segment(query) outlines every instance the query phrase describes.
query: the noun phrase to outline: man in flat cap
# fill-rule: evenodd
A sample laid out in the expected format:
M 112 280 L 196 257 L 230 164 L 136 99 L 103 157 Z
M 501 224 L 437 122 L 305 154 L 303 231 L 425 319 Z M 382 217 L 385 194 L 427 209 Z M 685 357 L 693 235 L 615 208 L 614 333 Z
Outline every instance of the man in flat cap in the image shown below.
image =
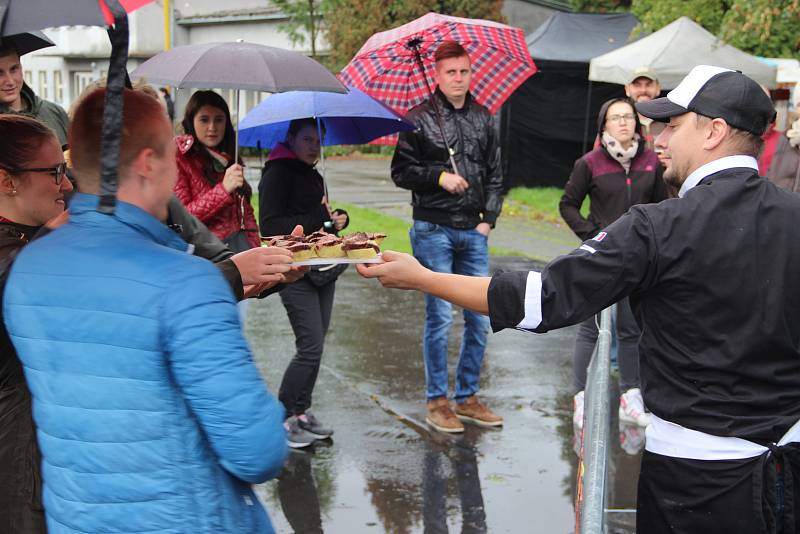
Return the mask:
M 661 93 L 661 86 L 656 73 L 652 68 L 645 66 L 635 68 L 629 77 L 628 83 L 624 85 L 625 94 L 637 104 L 647 102 L 659 97 Z M 654 150 L 654 141 L 664 128 L 664 123 L 652 119 L 640 113 L 639 117 L 642 127 L 647 147 Z
M 695 67 L 668 96 L 637 104 L 637 112 L 668 125 L 655 144 L 664 151 L 665 180 L 679 190 L 679 197 L 656 204 L 638 205 L 570 254 L 555 259 L 540 272 L 507 272 L 484 278 L 431 273 L 409 256 L 384 252 L 385 264 L 358 268 L 363 276 L 378 278 L 384 285 L 422 291 L 489 315 L 493 329 L 514 328 L 543 332 L 579 322 L 628 295 L 642 332 L 640 343 L 642 390 L 652 416 L 639 478 L 637 533 L 787 533 L 797 531 L 795 509 L 800 517 L 800 487 L 795 492 L 793 480 L 800 480 L 800 251 L 796 230 L 800 225 L 800 196 L 780 189 L 758 175 L 757 156 L 761 147 L 761 135 L 775 116 L 773 105 L 755 81 L 736 71 L 706 65 Z

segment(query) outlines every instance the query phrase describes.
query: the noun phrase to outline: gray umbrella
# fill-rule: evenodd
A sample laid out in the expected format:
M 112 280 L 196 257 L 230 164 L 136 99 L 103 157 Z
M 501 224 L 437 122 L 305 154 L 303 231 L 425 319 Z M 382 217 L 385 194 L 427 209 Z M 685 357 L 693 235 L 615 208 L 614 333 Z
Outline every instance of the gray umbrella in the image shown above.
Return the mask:
M 50 47 L 56 44 L 40 31 L 23 33 L 12 35 L 7 35 L 0 38 L 0 46 L 5 47 L 10 47 L 16 50 L 20 56 L 30 52 L 44 48 Z
M 78 25 L 103 26 L 111 22 L 105 18 L 100 3 L 96 0 L 4 0 L 0 0 L 0 35 L 12 35 L 50 27 Z
M 346 93 L 346 89 L 331 72 L 314 60 L 299 53 L 279 48 L 244 42 L 229 42 L 179 46 L 160 53 L 143 63 L 130 75 L 134 78 L 144 78 L 147 82 L 183 87 L 252 90 L 275 93 L 298 90 Z
M 299 90 L 346 93 L 346 89 L 330 71 L 314 60 L 300 53 L 268 46 L 238 41 L 221 43 L 210 43 L 180 46 L 160 53 L 146 61 L 131 73 L 132 78 L 144 78 L 147 82 L 172 85 L 178 88 L 194 88 L 252 90 L 275 93 Z M 238 161 L 238 137 L 234 160 Z M 237 118 L 241 116 L 237 97 Z

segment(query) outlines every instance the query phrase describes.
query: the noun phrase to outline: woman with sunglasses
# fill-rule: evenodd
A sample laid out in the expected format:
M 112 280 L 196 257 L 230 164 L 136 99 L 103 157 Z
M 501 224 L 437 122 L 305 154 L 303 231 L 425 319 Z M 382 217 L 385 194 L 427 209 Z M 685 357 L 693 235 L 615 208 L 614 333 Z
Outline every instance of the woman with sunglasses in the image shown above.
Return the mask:
M 31 118 L 17 115 L 0 115 L 0 170 L 0 293 L 5 283 L 12 261 L 21 248 L 43 231 L 44 226 L 52 228 L 65 220 L 65 198 L 74 189 L 66 174 L 66 166 L 60 145 L 53 131 L 43 124 Z M 21 365 L 4 325 L 0 329 L 0 532 L 29 533 L 45 533 L 46 529 L 41 499 L 40 461 L 31 409 L 31 395 L 27 388 Z
M 668 197 L 662 177 L 663 170 L 655 153 L 645 146 L 641 125 L 632 100 L 628 97 L 611 99 L 602 105 L 598 117 L 599 146 L 576 161 L 559 204 L 561 216 L 582 241 L 604 238 L 601 230 L 623 215 L 634 204 L 658 202 Z M 616 321 L 618 348 L 617 358 L 620 374 L 620 398 L 619 417 L 621 422 L 644 426 L 648 424 L 649 416 L 645 411 L 639 387 L 639 361 L 638 342 L 640 333 L 627 298 L 618 303 Z M 587 377 L 587 370 L 598 335 L 595 317 L 579 324 L 573 360 L 575 388 L 573 422 L 579 428 L 583 423 L 583 400 Z M 584 217 L 580 210 L 587 195 L 590 200 L 588 217 Z

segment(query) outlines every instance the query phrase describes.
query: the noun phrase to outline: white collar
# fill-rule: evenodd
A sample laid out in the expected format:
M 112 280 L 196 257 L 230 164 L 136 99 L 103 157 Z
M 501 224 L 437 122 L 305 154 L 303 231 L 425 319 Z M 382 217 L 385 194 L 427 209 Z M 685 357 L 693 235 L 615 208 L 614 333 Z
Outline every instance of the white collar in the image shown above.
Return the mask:
M 737 168 L 750 168 L 759 171 L 757 160 L 751 156 L 743 155 L 735 155 L 723 157 L 705 164 L 693 171 L 686 179 L 682 185 L 678 193 L 679 197 L 683 197 L 687 192 L 698 184 L 701 180 L 710 175 L 726 169 Z

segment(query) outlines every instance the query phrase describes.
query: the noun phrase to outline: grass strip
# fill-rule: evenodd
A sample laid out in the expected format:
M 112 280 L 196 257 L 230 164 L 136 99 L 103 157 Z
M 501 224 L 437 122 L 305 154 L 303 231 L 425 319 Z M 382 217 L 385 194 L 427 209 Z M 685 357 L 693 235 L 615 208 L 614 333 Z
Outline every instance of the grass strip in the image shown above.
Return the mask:
M 503 210 L 503 215 L 516 216 L 533 220 L 539 220 L 556 224 L 564 223 L 559 211 L 559 203 L 563 192 L 563 188 L 549 187 L 534 188 L 522 187 L 516 187 L 509 190 Z M 588 198 L 582 205 L 581 212 L 584 217 L 588 216 L 589 208 Z

